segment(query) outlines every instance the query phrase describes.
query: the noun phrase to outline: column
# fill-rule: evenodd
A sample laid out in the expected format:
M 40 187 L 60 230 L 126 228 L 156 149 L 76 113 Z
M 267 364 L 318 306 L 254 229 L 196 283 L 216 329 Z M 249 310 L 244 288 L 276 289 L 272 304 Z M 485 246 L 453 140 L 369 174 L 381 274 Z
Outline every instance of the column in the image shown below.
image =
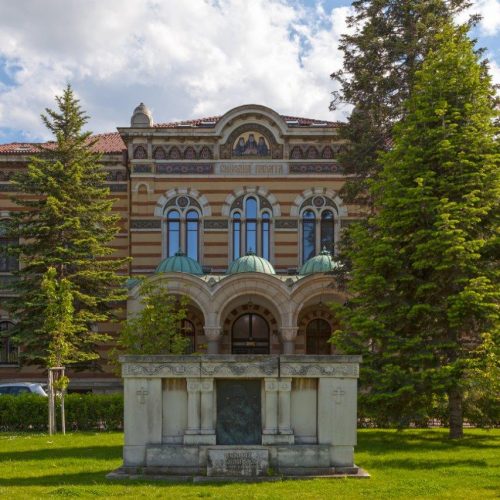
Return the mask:
M 280 330 L 281 337 L 283 345 L 283 354 L 293 354 L 295 351 L 295 340 L 297 336 L 298 327 L 282 327 Z
M 278 431 L 278 378 L 264 378 L 265 396 L 265 409 L 264 407 L 265 425 L 263 430 L 262 443 L 263 445 L 276 443 Z
M 222 329 L 216 325 L 216 327 L 212 326 L 205 326 L 204 329 L 205 336 L 207 337 L 207 354 L 218 354 L 220 350 L 220 342 L 222 335 Z
M 280 442 L 286 441 L 289 445 L 294 443 L 294 438 L 293 431 L 291 428 L 291 388 L 292 378 L 280 378 L 278 386 L 279 390 L 278 419 L 278 426 L 280 438 Z
M 188 435 L 194 436 L 200 434 L 200 390 L 201 388 L 200 379 L 194 378 L 185 379 L 187 383 L 188 401 L 187 427 L 184 438 L 184 444 L 191 444 L 191 440 Z
M 200 432 L 203 436 L 203 444 L 216 444 L 216 438 L 214 424 L 215 420 L 214 409 L 214 378 L 208 378 L 206 379 L 202 379 L 201 384 L 201 427 Z

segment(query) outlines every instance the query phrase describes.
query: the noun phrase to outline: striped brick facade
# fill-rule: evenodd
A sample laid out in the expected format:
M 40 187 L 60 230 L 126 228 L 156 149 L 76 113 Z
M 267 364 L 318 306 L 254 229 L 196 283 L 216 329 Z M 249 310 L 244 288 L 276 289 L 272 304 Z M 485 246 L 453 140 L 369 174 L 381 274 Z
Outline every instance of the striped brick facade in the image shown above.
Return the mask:
M 346 179 L 336 158 L 345 146 L 338 136 L 338 124 L 279 115 L 273 110 L 262 106 L 246 105 L 231 110 L 219 117 L 169 124 L 155 124 L 145 106 L 135 110 L 130 127 L 118 127 L 118 132 L 97 136 L 96 148 L 101 151 L 115 210 L 121 215 L 120 232 L 113 243 L 117 256 L 132 256 L 130 267 L 123 272 L 131 276 L 152 275 L 159 262 L 168 256 L 166 216 L 169 207 L 187 204 L 199 213 L 199 261 L 206 274 L 199 277 L 183 274 L 157 275 L 152 278 L 166 283 L 173 293 L 186 293 L 192 297 L 191 315 L 196 328 L 195 351 L 231 352 L 232 323 L 243 314 L 251 312 L 266 319 L 270 332 L 270 353 L 289 352 L 305 353 L 307 322 L 321 317 L 333 327 L 335 320 L 325 308 L 325 302 L 346 300 L 344 294 L 336 288 L 331 276 L 319 275 L 299 277 L 297 273 L 302 264 L 302 215 L 305 207 L 329 206 L 334 213 L 335 241 L 339 239 L 342 227 L 364 216 L 364 207 L 345 203 L 338 195 Z M 251 273 L 229 276 L 224 275 L 233 258 L 232 213 L 249 196 L 254 196 L 270 215 L 270 245 L 269 260 L 278 274 L 272 276 Z M 9 144 L 0 146 L 0 218 L 5 218 L 16 209 L 9 198 L 13 190 L 9 180 L 13 172 L 25 167 L 30 155 L 37 153 L 34 145 Z M 73 389 L 111 390 L 118 382 L 105 361 L 109 346 L 102 346 L 102 372 L 76 373 L 72 375 Z M 266 155 L 235 156 L 235 140 L 248 132 L 264 138 L 267 145 Z M 0 379 L 19 380 L 39 380 L 44 374 L 32 367 L 0 365 Z M 129 291 L 128 314 L 138 309 L 137 287 Z M 106 330 L 116 334 L 117 325 L 102 325 Z M 7 313 L 0 307 L 0 321 L 8 320 Z M 0 273 L 0 280 L 8 280 L 8 273 Z

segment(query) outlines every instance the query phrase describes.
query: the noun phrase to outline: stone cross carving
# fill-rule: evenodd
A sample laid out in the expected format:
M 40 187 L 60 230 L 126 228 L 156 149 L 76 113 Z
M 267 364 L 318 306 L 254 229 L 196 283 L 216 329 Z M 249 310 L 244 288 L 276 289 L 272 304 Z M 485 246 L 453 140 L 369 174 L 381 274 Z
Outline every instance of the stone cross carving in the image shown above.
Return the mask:
M 333 391 L 332 395 L 335 397 L 335 403 L 337 404 L 341 404 L 343 396 L 346 394 L 345 391 L 338 387 Z
M 137 391 L 136 392 L 137 395 L 139 399 L 139 403 L 141 404 L 145 404 L 146 400 L 146 396 L 150 393 L 148 391 L 143 388 L 145 387 L 141 387 L 141 389 Z

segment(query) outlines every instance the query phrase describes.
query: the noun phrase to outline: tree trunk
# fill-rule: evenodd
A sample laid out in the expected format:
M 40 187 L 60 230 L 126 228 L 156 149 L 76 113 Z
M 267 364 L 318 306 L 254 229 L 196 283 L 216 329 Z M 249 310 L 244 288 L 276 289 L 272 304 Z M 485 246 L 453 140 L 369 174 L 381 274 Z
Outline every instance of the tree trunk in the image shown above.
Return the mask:
M 459 439 L 463 437 L 463 419 L 462 396 L 462 392 L 456 387 L 452 387 L 448 392 L 449 427 L 449 439 Z

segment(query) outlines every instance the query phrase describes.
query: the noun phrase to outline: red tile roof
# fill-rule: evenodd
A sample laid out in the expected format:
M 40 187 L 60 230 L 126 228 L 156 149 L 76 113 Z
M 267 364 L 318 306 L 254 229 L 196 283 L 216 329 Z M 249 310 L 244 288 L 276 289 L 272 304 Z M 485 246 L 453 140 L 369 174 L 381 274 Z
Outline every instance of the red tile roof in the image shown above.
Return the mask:
M 92 135 L 92 139 L 98 139 L 92 150 L 102 153 L 120 153 L 125 149 L 125 145 L 118 132 L 113 132 Z M 221 118 L 221 116 L 214 116 L 204 118 L 174 122 L 153 124 L 157 128 L 175 128 L 179 127 L 208 128 L 214 127 Z M 40 152 L 40 143 L 16 143 L 0 144 L 0 155 L 15 154 L 24 155 L 34 154 Z M 337 122 L 282 115 L 282 118 L 287 122 L 290 127 L 305 127 L 312 126 L 335 127 L 339 127 L 339 122 Z M 55 143 L 51 142 L 47 142 L 42 144 L 48 148 Z

